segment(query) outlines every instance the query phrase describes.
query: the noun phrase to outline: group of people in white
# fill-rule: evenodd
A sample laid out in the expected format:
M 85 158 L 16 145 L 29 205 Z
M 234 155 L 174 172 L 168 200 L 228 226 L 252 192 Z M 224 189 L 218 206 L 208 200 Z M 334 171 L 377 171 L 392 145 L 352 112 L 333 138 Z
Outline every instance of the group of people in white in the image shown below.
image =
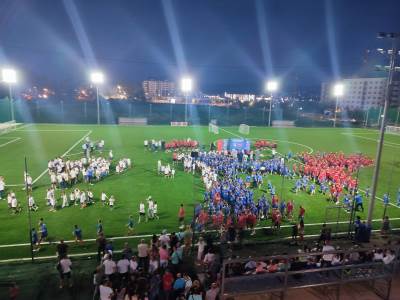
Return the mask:
M 139 205 L 139 216 L 138 223 L 142 222 L 142 217 L 147 223 L 150 218 L 150 220 L 155 219 L 159 220 L 158 211 L 158 206 L 157 201 L 154 201 L 150 195 L 146 200 L 147 204 L 147 213 L 146 210 L 146 206 L 144 202 L 145 201 L 141 201 Z
M 163 165 L 161 161 L 162 160 L 158 160 L 157 165 L 157 171 L 159 175 L 163 175 L 168 178 L 174 178 L 175 176 L 175 169 L 171 167 L 169 163 L 167 165 Z
M 119 174 L 125 171 L 126 170 L 131 168 L 131 159 L 129 158 L 123 158 L 119 160 L 116 166 L 116 173 Z

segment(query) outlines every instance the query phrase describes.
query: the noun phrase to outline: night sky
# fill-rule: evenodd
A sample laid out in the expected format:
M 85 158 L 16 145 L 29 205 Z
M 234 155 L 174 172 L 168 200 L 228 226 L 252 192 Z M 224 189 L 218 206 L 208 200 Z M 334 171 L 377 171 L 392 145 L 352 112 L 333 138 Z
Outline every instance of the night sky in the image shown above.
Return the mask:
M 188 73 L 196 78 L 197 86 L 205 92 L 222 92 L 226 90 L 241 92 L 260 92 L 264 78 L 273 76 L 285 81 L 287 90 L 297 86 L 302 88 L 319 87 L 321 81 L 354 75 L 362 71 L 365 58 L 370 59 L 374 54 L 365 55 L 366 49 L 386 48 L 388 43 L 375 38 L 378 31 L 400 31 L 400 0 L 233 0 L 140 0 L 113 1 L 91 0 L 0 0 L 0 66 L 12 66 L 18 69 L 23 81 L 20 85 L 47 84 L 57 87 L 74 86 L 87 79 L 88 70 L 98 68 L 105 72 L 109 83 L 133 83 L 149 78 L 177 80 L 181 74 Z

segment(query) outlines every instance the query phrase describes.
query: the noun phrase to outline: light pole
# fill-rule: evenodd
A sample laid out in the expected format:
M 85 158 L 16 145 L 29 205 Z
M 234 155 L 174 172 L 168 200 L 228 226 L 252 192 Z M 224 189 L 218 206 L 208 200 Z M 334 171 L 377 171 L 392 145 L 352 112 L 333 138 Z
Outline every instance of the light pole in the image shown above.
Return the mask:
M 12 85 L 16 83 L 17 83 L 17 74 L 15 70 L 14 69 L 6 68 L 7 69 L 2 69 L 2 81 L 8 84 L 9 92 L 10 111 L 11 117 L 11 121 L 14 121 L 15 119 L 14 109 L 14 105 L 12 97 Z
M 272 107 L 273 97 L 273 93 L 277 91 L 279 87 L 279 83 L 277 81 L 273 80 L 268 80 L 266 83 L 266 91 L 270 93 L 270 101 L 269 110 L 268 125 L 270 128 L 271 124 L 271 117 Z
M 338 107 L 339 97 L 342 97 L 344 93 L 344 85 L 341 83 L 336 83 L 333 87 L 333 94 L 336 98 L 336 101 L 334 115 L 334 120 L 333 127 L 336 127 L 337 117 L 337 113 Z
M 185 97 L 185 122 L 187 122 L 188 116 L 188 105 L 187 101 L 188 95 L 191 91 L 192 93 L 193 86 L 193 82 L 192 78 L 188 77 L 183 77 L 181 80 L 181 91 L 184 93 Z
M 97 124 L 100 125 L 100 111 L 99 92 L 99 85 L 104 83 L 104 75 L 102 72 L 96 71 L 94 72 L 92 72 L 90 76 L 91 81 L 96 87 L 96 93 L 97 111 Z
M 380 167 L 382 150 L 384 142 L 384 136 L 386 124 L 387 110 L 390 104 L 391 90 L 394 74 L 396 70 L 397 43 L 400 38 L 400 33 L 379 33 L 377 38 L 386 38 L 391 39 L 392 43 L 392 49 L 390 53 L 390 64 L 387 82 L 386 85 L 385 99 L 384 104 L 382 118 L 380 125 L 380 133 L 377 148 L 375 164 L 372 183 L 371 199 L 369 203 L 368 215 L 367 220 L 368 225 L 371 226 L 373 214 L 378 182 Z

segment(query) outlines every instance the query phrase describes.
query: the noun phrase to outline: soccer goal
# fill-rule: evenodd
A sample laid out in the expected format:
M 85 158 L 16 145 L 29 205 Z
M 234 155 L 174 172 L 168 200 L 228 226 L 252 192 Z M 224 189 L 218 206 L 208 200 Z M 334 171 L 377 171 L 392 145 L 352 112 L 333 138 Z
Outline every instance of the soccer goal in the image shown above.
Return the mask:
M 11 131 L 16 130 L 17 124 L 15 121 L 7 121 L 9 122 L 0 123 L 0 135 L 7 133 Z
M 240 134 L 248 135 L 250 132 L 250 126 L 245 124 L 241 124 L 240 123 L 239 128 L 238 130 Z
M 396 126 L 386 126 L 386 132 L 389 133 L 396 134 L 400 134 L 400 127 Z
M 219 134 L 219 128 L 216 124 L 210 123 L 209 124 L 209 131 L 210 133 Z

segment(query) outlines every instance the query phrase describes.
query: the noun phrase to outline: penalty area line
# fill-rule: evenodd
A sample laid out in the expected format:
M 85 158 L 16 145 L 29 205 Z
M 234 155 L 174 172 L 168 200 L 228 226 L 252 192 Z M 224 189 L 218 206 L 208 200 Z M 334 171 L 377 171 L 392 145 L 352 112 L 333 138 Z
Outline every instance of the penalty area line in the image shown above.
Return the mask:
M 90 129 L 88 132 L 75 143 L 65 152 L 61 155 L 61 158 L 65 157 L 71 151 L 83 140 L 93 132 Z M 33 182 L 32 184 L 34 184 L 39 180 L 47 173 L 48 169 L 47 167 Z

